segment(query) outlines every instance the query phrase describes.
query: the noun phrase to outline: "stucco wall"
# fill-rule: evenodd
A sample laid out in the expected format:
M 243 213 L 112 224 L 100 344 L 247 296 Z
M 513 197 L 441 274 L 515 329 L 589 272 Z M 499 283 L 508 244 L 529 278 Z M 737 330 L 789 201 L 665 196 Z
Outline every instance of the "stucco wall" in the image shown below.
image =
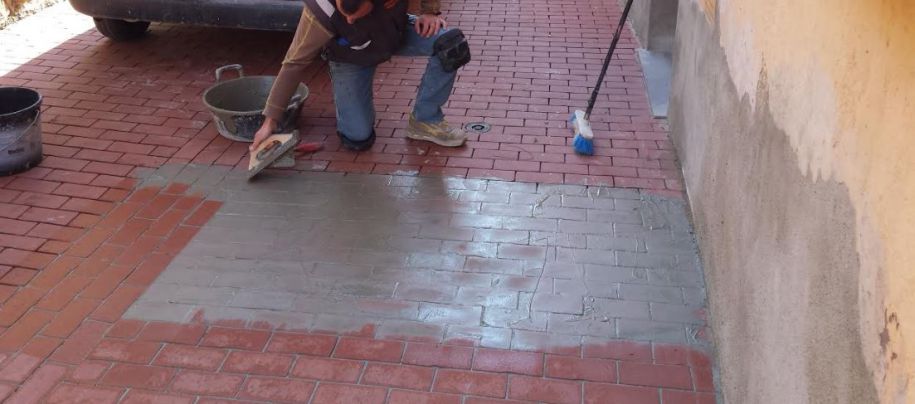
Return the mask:
M 667 53 L 671 51 L 674 38 L 678 0 L 634 0 L 629 17 L 629 22 L 641 45 L 647 49 Z M 626 4 L 626 0 L 617 0 L 621 7 Z
M 915 387 L 907 387 L 915 373 L 915 222 L 915 4 L 909 0 L 860 1 L 856 0 L 682 0 L 679 7 L 670 113 L 672 133 L 679 152 L 709 283 L 711 317 L 718 351 L 725 400 L 730 403 L 915 403 Z

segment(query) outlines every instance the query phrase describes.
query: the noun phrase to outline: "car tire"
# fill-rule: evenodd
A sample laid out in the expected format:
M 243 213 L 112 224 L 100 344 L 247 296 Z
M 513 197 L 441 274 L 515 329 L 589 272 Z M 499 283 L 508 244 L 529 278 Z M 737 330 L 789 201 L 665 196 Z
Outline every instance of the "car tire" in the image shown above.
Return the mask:
M 96 29 L 105 36 L 116 41 L 125 41 L 137 39 L 143 36 L 146 32 L 150 24 L 149 22 L 141 21 L 132 22 L 123 20 L 100 18 L 94 18 Z

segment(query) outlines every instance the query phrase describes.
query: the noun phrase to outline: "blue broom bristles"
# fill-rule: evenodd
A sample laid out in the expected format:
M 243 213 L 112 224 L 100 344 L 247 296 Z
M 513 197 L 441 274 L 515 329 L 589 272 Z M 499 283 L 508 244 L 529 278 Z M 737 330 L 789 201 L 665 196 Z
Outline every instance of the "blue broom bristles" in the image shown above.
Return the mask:
M 594 154 L 594 148 L 592 139 L 587 139 L 580 135 L 581 134 L 576 134 L 573 140 L 573 147 L 574 151 L 578 154 L 585 155 L 589 156 Z
M 573 145 L 573 149 L 577 154 L 590 156 L 594 154 L 593 135 L 589 124 L 585 118 L 585 113 L 579 110 L 572 113 L 572 114 L 569 120 L 572 126 L 574 134 L 572 145 Z

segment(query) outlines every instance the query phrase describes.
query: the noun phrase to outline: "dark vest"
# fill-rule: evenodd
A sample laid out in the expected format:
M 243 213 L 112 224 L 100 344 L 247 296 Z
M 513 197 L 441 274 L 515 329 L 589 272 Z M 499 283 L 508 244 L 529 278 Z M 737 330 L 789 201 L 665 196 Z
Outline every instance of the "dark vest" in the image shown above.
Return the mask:
M 306 5 L 315 17 L 315 19 L 335 37 L 324 47 L 323 55 L 327 60 L 364 66 L 374 66 L 389 60 L 403 45 L 408 22 L 406 0 L 400 0 L 392 9 L 384 9 L 385 0 L 372 0 L 374 5 L 373 10 L 370 14 L 358 20 L 353 24 L 348 24 L 344 16 L 336 9 L 334 0 L 305 0 Z

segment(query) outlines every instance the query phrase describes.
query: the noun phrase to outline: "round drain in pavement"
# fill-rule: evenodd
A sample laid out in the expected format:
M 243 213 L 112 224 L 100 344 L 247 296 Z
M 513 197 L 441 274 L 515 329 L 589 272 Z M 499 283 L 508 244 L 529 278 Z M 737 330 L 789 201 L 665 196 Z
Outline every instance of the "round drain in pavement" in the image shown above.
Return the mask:
M 471 132 L 480 133 L 480 134 L 489 132 L 491 128 L 490 124 L 483 122 L 472 122 L 465 125 L 465 130 Z

